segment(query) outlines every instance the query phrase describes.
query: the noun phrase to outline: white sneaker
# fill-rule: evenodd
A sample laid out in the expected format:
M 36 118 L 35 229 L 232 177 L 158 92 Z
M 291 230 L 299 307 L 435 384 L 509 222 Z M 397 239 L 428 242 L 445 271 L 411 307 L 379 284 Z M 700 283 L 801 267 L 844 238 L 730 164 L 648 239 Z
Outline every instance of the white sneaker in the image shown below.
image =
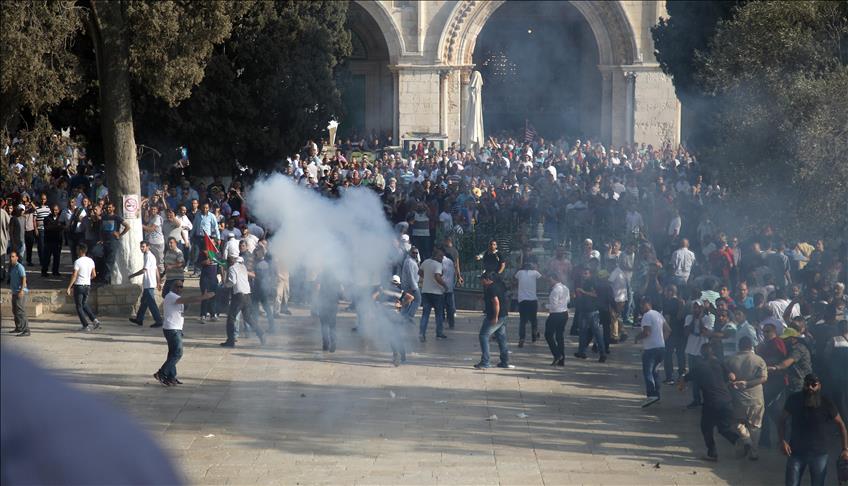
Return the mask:
M 216 314 L 214 314 L 208 319 L 213 322 L 217 322 L 219 319 L 218 315 Z
M 206 315 L 201 315 L 200 318 L 200 322 L 206 322 L 208 318 Z
M 659 401 L 661 399 L 658 397 L 649 397 L 641 403 L 641 408 L 645 408 Z

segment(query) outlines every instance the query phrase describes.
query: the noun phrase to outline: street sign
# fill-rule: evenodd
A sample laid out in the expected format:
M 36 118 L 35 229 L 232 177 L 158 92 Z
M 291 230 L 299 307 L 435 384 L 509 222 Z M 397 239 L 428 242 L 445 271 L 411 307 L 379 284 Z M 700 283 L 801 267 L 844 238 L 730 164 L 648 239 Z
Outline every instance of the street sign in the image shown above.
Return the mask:
M 138 195 L 132 194 L 134 195 L 123 195 L 123 219 L 137 219 L 139 216 L 139 210 L 140 204 Z

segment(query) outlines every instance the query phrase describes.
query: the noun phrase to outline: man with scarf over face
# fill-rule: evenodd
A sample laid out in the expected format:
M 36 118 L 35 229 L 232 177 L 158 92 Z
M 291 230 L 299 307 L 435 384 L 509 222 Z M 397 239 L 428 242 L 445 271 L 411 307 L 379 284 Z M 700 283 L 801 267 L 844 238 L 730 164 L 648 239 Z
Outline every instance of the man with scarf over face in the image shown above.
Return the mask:
M 782 453 L 788 457 L 785 474 L 785 485 L 790 486 L 800 486 L 802 477 L 806 468 L 810 469 L 811 482 L 812 486 L 824 486 L 827 471 L 828 451 L 831 431 L 830 424 L 835 424 L 841 435 L 841 460 L 848 460 L 848 434 L 844 423 L 832 401 L 822 394 L 821 382 L 815 374 L 810 373 L 805 376 L 802 391 L 791 394 L 786 401 L 783 412 L 778 424 L 779 446 Z M 788 442 L 785 438 L 786 421 L 791 416 L 791 432 Z

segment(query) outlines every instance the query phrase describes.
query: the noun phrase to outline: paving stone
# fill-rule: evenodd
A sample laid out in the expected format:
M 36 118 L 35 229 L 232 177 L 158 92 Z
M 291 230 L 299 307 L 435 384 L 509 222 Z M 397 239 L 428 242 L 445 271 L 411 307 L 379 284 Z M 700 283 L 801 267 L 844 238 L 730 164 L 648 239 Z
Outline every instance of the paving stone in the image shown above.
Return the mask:
M 255 337 L 241 339 L 234 350 L 217 346 L 224 338 L 224 322 L 202 324 L 187 316 L 184 357 L 178 366 L 182 387 L 163 387 L 151 377 L 165 359 L 167 349 L 160 330 L 128 325 L 124 318 L 105 318 L 102 331 L 81 335 L 74 316 L 48 314 L 31 320 L 33 335 L 25 340 L 2 334 L 2 346 L 23 353 L 83 389 L 92 391 L 139 420 L 168 451 L 188 481 L 195 484 L 380 485 L 457 484 L 609 484 L 781 484 L 785 461 L 774 450 L 764 450 L 758 463 L 731 459 L 731 446 L 718 437 L 721 461 L 715 465 L 698 460 L 704 446 L 698 428 L 699 412 L 684 410 L 689 395 L 667 388 L 661 402 L 645 410 L 639 407 L 643 395 L 639 349 L 630 344 L 615 347 L 608 363 L 567 359 L 565 369 L 551 369 L 547 347 L 540 342 L 511 350 L 516 370 L 474 370 L 470 366 L 478 360 L 478 313 L 461 313 L 448 341 L 415 342 L 415 329 L 409 328 L 409 364 L 394 368 L 384 339 L 368 340 L 368 333 L 350 333 L 355 316 L 341 312 L 338 323 L 339 349 L 335 354 L 320 353 L 320 330 L 304 309 L 295 307 L 293 317 L 280 320 L 281 330 L 266 347 L 258 347 Z M 511 317 L 508 332 L 512 344 L 517 340 L 517 324 Z M 2 313 L 3 332 L 13 325 Z M 568 337 L 567 351 L 574 349 L 573 338 Z

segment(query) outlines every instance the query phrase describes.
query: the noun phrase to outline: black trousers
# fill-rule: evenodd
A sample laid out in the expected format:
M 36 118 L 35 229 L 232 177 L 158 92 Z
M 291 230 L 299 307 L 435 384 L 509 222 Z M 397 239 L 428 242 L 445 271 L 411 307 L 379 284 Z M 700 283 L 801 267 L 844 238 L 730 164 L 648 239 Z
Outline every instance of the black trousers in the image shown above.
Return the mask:
M 256 322 L 256 317 L 254 313 L 250 294 L 233 293 L 230 302 L 226 326 L 227 336 L 227 342 L 235 342 L 235 319 L 240 311 L 245 323 L 252 328 L 259 338 L 265 334 Z
M 730 443 L 735 444 L 740 437 L 735 427 L 735 423 L 733 409 L 729 403 L 718 405 L 703 405 L 700 426 L 704 441 L 709 453 L 716 454 L 716 446 L 714 436 L 714 429 L 718 429 L 719 434 L 726 438 Z
M 52 258 L 52 274 L 59 274 L 59 260 L 61 252 L 61 239 L 46 239 L 43 250 L 43 257 L 41 261 L 41 269 L 42 273 L 46 273 L 51 260 Z
M 564 357 L 564 333 L 568 318 L 568 311 L 559 313 L 550 313 L 545 322 L 545 338 L 549 346 L 552 355 L 554 359 L 559 359 Z
M 526 331 L 526 325 L 529 321 L 531 325 L 531 337 L 535 337 L 538 330 L 537 316 L 538 310 L 538 300 L 525 300 L 519 302 L 518 306 L 520 319 L 519 326 L 519 340 L 523 341 L 525 339 Z

